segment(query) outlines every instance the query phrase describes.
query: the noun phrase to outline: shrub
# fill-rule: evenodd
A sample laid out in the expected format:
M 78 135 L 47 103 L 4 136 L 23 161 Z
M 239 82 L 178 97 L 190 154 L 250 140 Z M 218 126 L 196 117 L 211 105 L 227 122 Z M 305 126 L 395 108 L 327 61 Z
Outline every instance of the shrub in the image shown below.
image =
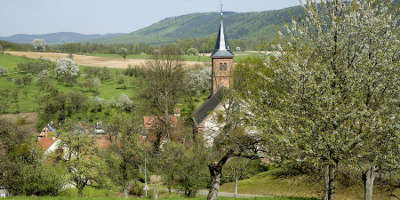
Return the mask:
M 101 69 L 100 68 L 92 67 L 86 67 L 88 68 L 84 68 L 84 73 L 87 74 L 88 77 L 96 77 L 100 76 L 101 72 Z
M 127 69 L 124 70 L 124 75 L 132 77 L 145 77 L 146 71 L 146 70 L 139 66 L 133 66 L 129 65 Z
M 195 56 L 199 55 L 199 51 L 195 48 L 189 48 L 187 51 L 187 55 Z
M 45 70 L 41 71 L 38 75 L 38 82 L 41 84 L 47 83 L 49 78 L 49 72 L 48 70 Z
M 27 124 L 27 120 L 24 118 L 18 118 L 16 121 L 16 125 L 20 126 L 25 125 Z
M 135 181 L 132 185 L 129 192 L 131 195 L 142 196 L 144 193 L 144 184 L 137 181 Z
M 86 73 L 88 77 L 96 77 L 100 78 L 101 81 L 103 81 L 112 79 L 112 74 L 110 70 L 111 69 L 105 68 L 107 67 L 101 68 L 92 67 L 88 67 L 84 69 L 84 73 Z
M 0 77 L 1 77 L 8 74 L 8 69 L 4 67 L 0 66 Z
M 55 64 L 53 62 L 45 60 L 37 60 L 33 61 L 25 63 L 19 63 L 17 66 L 18 70 L 23 72 L 35 74 L 39 74 L 41 72 L 45 70 L 51 70 L 55 68 Z
M 131 111 L 133 105 L 133 101 L 126 95 L 125 94 L 121 94 L 119 99 L 118 102 L 118 106 L 122 109 L 127 111 Z
M 23 194 L 29 196 L 33 195 L 42 196 L 55 196 L 62 190 L 64 186 L 67 182 L 64 169 L 60 167 L 55 167 L 48 164 L 44 164 L 38 167 L 34 167 L 29 165 L 23 167 L 22 172 L 24 176 L 23 180 L 24 182 L 22 186 L 23 188 Z

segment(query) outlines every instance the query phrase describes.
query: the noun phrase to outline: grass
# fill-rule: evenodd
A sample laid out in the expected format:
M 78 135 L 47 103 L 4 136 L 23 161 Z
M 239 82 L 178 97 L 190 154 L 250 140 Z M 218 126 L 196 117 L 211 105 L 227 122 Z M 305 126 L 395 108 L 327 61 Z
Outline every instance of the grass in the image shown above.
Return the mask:
M 57 196 L 53 197 L 51 196 L 35 197 L 19 196 L 5 198 L 11 200 L 116 200 L 122 199 L 122 194 L 116 191 L 101 189 L 99 189 L 89 186 L 84 189 L 83 197 L 79 197 L 75 188 L 71 189 L 62 192 Z M 180 194 L 173 193 L 169 199 L 166 191 L 160 191 L 159 196 L 161 200 L 205 200 L 207 197 L 200 196 L 193 198 L 188 198 L 184 197 Z M 285 197 L 263 197 L 261 198 L 240 198 L 240 200 L 315 200 L 317 199 L 309 198 Z M 136 197 L 130 197 L 129 200 L 143 200 L 150 199 L 152 198 Z M 234 198 L 222 197 L 217 198 L 223 200 L 234 200 Z
M 319 198 L 323 195 L 323 183 L 318 181 L 312 180 L 305 176 L 301 176 L 286 178 L 278 178 L 274 175 L 280 169 L 274 169 L 269 171 L 264 172 L 245 180 L 239 181 L 238 188 L 238 193 L 278 196 L 310 197 Z M 342 200 L 363 200 L 363 189 L 362 185 L 354 185 L 346 187 L 340 184 L 337 184 L 336 198 Z M 390 200 L 387 193 L 381 189 L 376 187 L 374 189 L 374 199 L 385 200 Z M 234 183 L 228 183 L 221 186 L 221 191 L 226 192 L 234 192 Z M 394 192 L 398 195 L 400 195 L 400 189 Z
M 25 87 L 19 87 L 12 81 L 25 75 L 20 73 L 15 73 L 18 63 L 28 62 L 33 60 L 28 58 L 6 54 L 0 54 L 0 65 L 8 69 L 11 74 L 6 76 L 0 77 L 0 89 L 8 89 L 11 91 L 18 91 L 19 111 L 22 112 L 32 112 L 37 111 L 38 106 L 37 97 L 41 91 L 36 77 L 33 78 L 32 83 Z M 49 80 L 59 91 L 66 92 L 79 91 L 86 94 L 90 97 L 98 96 L 107 100 L 113 99 L 118 99 L 121 94 L 126 94 L 132 99 L 137 98 L 137 91 L 142 87 L 139 85 L 133 85 L 135 78 L 123 76 L 127 81 L 127 89 L 121 89 L 122 84 L 118 84 L 118 79 L 122 77 L 117 77 L 117 71 L 123 72 L 121 69 L 109 69 L 113 75 L 113 80 L 103 81 L 99 89 L 99 93 L 91 92 L 87 91 L 87 89 L 82 87 L 78 84 L 74 84 L 73 86 L 67 86 L 59 82 L 53 78 Z M 77 80 L 78 83 L 83 82 L 86 78 L 80 76 Z M 16 108 L 11 107 L 8 112 L 16 112 Z M 80 70 L 82 73 L 87 66 L 80 66 Z
M 81 197 L 83 198 L 76 197 L 70 198 L 72 197 L 30 197 L 20 196 L 18 197 L 9 197 L 4 199 L 7 200 L 57 200 L 119 200 L 124 198 L 110 197 Z M 300 198 L 280 197 L 265 197 L 263 198 L 239 198 L 237 199 L 244 200 L 315 200 L 317 199 L 304 198 Z M 160 200 L 204 200 L 207 198 L 205 197 L 190 198 L 178 197 L 173 197 L 169 198 L 160 198 Z M 219 197 L 217 198 L 220 200 L 235 200 L 235 198 Z M 151 198 L 128 198 L 131 200 L 144 200 L 149 199 Z

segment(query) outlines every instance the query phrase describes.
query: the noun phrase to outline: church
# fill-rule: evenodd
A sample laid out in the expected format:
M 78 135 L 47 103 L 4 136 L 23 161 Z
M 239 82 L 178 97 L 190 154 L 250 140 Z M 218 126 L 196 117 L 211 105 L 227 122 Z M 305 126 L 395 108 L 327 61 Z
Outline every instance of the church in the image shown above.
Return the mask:
M 214 138 L 218 133 L 219 127 L 214 118 L 215 116 L 215 111 L 223 108 L 222 102 L 224 95 L 224 90 L 233 86 L 233 79 L 232 75 L 233 67 L 233 61 L 234 55 L 230 49 L 228 43 L 224 30 L 223 18 L 223 14 L 221 11 L 221 18 L 218 36 L 217 39 L 214 51 L 211 55 L 212 65 L 212 83 L 211 96 L 193 113 L 192 117 L 194 129 L 195 133 L 201 133 L 204 137 L 205 141 L 212 143 Z

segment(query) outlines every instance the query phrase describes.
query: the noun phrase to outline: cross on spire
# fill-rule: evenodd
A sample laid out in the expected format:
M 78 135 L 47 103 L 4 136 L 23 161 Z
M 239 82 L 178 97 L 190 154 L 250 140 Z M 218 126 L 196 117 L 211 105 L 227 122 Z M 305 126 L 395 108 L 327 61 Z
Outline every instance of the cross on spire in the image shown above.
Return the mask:
M 229 48 L 228 42 L 225 35 L 223 19 L 223 7 L 222 0 L 220 0 L 221 4 L 221 8 L 220 13 L 221 14 L 220 25 L 219 31 L 216 43 L 215 48 L 211 56 L 213 58 L 233 58 L 234 56 L 234 55 Z
M 223 15 L 223 5 L 222 0 L 220 2 L 221 10 L 220 8 L 220 13 L 222 17 Z

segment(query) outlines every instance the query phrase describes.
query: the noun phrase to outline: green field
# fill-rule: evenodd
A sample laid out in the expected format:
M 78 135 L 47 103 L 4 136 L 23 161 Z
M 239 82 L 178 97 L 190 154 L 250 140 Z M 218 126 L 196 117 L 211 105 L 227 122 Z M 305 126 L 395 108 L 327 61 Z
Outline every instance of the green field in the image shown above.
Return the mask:
M 6 76 L 0 77 L 0 89 L 8 89 L 11 91 L 18 91 L 19 95 L 19 100 L 20 112 L 31 112 L 36 111 L 38 106 L 37 101 L 37 97 L 40 93 L 40 87 L 37 83 L 37 77 L 33 77 L 32 83 L 25 87 L 18 87 L 14 82 L 15 79 L 23 76 L 26 74 L 18 73 L 16 68 L 19 63 L 28 62 L 33 60 L 23 57 L 15 56 L 7 54 L 0 54 L 0 65 L 8 69 L 10 74 Z M 118 69 L 109 69 L 113 77 L 111 80 L 105 81 L 102 82 L 97 94 L 82 87 L 78 84 L 85 80 L 84 76 L 77 77 L 77 84 L 70 86 L 63 84 L 54 79 L 50 79 L 50 82 L 59 90 L 63 92 L 79 91 L 87 94 L 87 96 L 92 97 L 98 96 L 107 100 L 113 99 L 118 99 L 121 94 L 127 94 L 132 100 L 138 96 L 136 91 L 142 88 L 135 80 L 135 78 L 123 76 L 117 73 L 119 71 L 121 74 L 122 70 Z M 126 79 L 126 88 L 121 87 L 124 85 L 118 83 L 120 78 Z M 81 75 L 83 71 L 88 66 L 80 66 Z M 9 112 L 14 112 L 15 108 L 11 108 Z
M 113 200 L 122 199 L 122 194 L 114 190 L 99 189 L 89 186 L 84 189 L 83 197 L 79 197 L 76 189 L 69 189 L 60 193 L 58 196 L 54 197 L 50 196 L 36 197 L 18 196 L 5 198 L 12 200 L 71 200 Z M 207 197 L 198 195 L 197 197 L 191 198 L 187 198 L 182 196 L 182 194 L 173 193 L 169 199 L 167 191 L 160 191 L 159 196 L 161 200 L 168 200 L 166 199 L 175 200 L 205 200 Z M 276 196 L 278 197 L 246 198 L 238 198 L 244 200 L 317 200 L 314 198 L 286 197 L 282 197 Z M 151 199 L 152 193 L 150 190 L 148 198 L 131 197 L 128 199 L 135 200 L 140 200 Z M 232 200 L 235 198 L 222 197 L 218 197 L 218 199 L 223 200 Z
M 29 197 L 22 196 L 18 197 L 9 197 L 4 199 L 8 200 L 6 199 L 15 200 L 120 200 L 124 198 L 108 197 L 81 197 L 83 198 L 75 197 Z M 304 198 L 300 198 L 280 197 L 265 197 L 263 198 L 239 198 L 237 199 L 244 200 L 315 200 L 317 199 Z M 160 200 L 206 200 L 206 197 L 187 198 L 181 197 L 172 197 L 170 198 L 160 198 Z M 218 199 L 223 200 L 233 200 L 236 198 L 218 197 Z M 143 200 L 150 199 L 152 198 L 128 198 L 131 200 Z
M 55 75 L 50 76 L 48 82 L 58 90 L 64 93 L 77 92 L 83 94 L 89 98 L 98 97 L 102 98 L 106 101 L 111 102 L 111 100 L 117 101 L 122 94 L 126 94 L 133 102 L 138 112 L 144 115 L 151 114 L 149 109 L 143 105 L 146 103 L 140 94 L 145 87 L 144 86 L 143 77 L 128 76 L 124 74 L 125 69 L 105 68 L 94 68 L 86 66 L 80 66 L 80 75 L 74 84 L 70 85 L 65 84 L 56 80 Z M 17 85 L 16 80 L 28 75 L 25 73 L 19 73 L 17 67 L 18 63 L 25 63 L 34 61 L 34 59 L 6 54 L 0 54 L 0 66 L 7 68 L 10 74 L 4 76 L 0 76 L 0 90 L 9 90 L 10 92 L 7 100 L 10 104 L 4 114 L 35 112 L 39 111 L 39 98 L 42 94 L 43 89 L 39 81 L 38 75 L 32 75 L 32 82 L 25 86 Z M 111 73 L 111 78 L 102 82 L 100 87 L 97 91 L 83 87 L 82 83 L 94 77 L 86 77 L 86 69 L 107 70 Z M 208 97 L 208 94 L 200 94 L 200 95 L 193 97 L 195 109 Z M 183 114 L 191 112 L 191 106 L 186 104 L 184 98 L 182 98 L 180 106 Z M 101 118 L 104 113 L 97 113 L 95 114 L 87 112 L 89 113 L 81 113 L 82 115 L 77 115 L 78 118 L 87 118 L 90 116 L 96 118 Z M 15 93 L 18 93 L 18 103 L 15 103 Z
M 269 171 L 258 174 L 257 175 L 245 180 L 239 181 L 238 188 L 238 193 L 278 196 L 314 197 L 319 199 L 322 195 L 323 191 L 323 181 L 319 182 L 316 180 L 312 180 L 308 177 L 304 176 L 286 177 L 276 177 L 280 169 L 274 169 Z M 363 199 L 363 187 L 361 183 L 357 185 L 345 186 L 338 183 L 336 194 L 337 199 L 344 200 L 359 200 Z M 389 195 L 383 188 L 375 187 L 374 190 L 374 199 L 385 200 L 390 200 Z M 221 191 L 226 192 L 234 192 L 234 183 L 228 183 L 221 186 Z M 395 195 L 400 195 L 400 188 L 395 191 Z

